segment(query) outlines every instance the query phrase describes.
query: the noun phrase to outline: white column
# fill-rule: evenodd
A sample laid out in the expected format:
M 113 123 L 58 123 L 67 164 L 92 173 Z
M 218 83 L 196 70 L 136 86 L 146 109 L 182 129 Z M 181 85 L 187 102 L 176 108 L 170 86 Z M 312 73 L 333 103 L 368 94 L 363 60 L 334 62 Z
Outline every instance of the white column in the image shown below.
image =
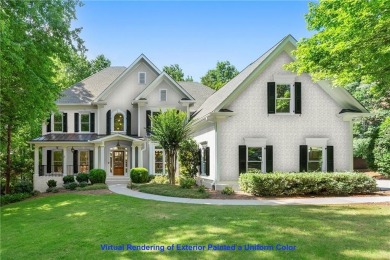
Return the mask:
M 39 174 L 39 148 L 36 144 L 35 146 L 34 153 L 34 175 L 38 176 Z
M 131 157 L 131 164 L 130 168 L 134 168 L 135 166 L 135 147 L 133 143 L 131 147 L 132 148 Z
M 98 148 L 98 144 L 95 144 L 94 149 L 94 164 L 93 166 L 95 169 L 99 167 L 98 161 L 99 159 Z
M 67 175 L 68 174 L 67 169 L 67 147 L 63 147 L 63 175 Z M 76 165 L 75 167 L 77 167 Z
M 105 165 L 104 160 L 105 162 L 104 148 L 105 148 L 103 144 L 101 147 L 100 145 L 100 160 L 101 158 L 100 163 L 100 168 L 105 170 Z
M 137 151 L 138 149 L 138 167 L 143 167 L 143 159 L 142 146 L 136 146 L 138 147 Z

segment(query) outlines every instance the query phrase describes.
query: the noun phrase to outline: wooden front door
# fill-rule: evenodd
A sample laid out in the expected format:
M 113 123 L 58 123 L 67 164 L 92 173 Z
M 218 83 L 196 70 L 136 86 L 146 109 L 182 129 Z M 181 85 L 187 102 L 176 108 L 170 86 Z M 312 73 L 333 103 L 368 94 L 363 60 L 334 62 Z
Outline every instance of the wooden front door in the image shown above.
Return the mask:
M 114 151 L 113 154 L 113 174 L 116 175 L 124 175 L 124 151 Z

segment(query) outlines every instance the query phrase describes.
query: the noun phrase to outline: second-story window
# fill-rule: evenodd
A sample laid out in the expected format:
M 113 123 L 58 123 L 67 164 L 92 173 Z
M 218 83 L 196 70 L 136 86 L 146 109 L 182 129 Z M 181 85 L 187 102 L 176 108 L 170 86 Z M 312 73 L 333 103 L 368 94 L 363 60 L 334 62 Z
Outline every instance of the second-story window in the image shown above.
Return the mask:
M 63 130 L 63 114 L 61 113 L 55 113 L 53 117 L 54 131 L 58 132 L 62 132 Z
M 81 132 L 89 132 L 90 130 L 90 115 L 89 113 L 87 114 L 81 114 L 80 116 L 80 120 Z
M 291 92 L 291 89 L 289 84 L 277 84 L 276 87 L 276 113 L 290 113 Z
M 124 131 L 124 118 L 123 114 L 119 113 L 116 113 L 114 117 L 114 131 Z
M 142 85 L 146 84 L 146 72 L 139 72 L 138 75 L 138 83 Z

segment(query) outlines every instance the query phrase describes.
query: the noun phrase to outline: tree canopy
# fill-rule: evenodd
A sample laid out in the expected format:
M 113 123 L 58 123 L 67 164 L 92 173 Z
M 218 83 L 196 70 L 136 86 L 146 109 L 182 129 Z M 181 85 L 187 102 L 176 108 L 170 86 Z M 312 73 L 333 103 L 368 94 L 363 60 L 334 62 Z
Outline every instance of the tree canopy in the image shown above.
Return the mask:
M 374 1 L 363 0 L 327 1 L 322 1 L 309 3 L 309 13 L 305 16 L 308 28 L 317 32 L 312 37 L 299 40 L 297 49 L 292 53 L 296 56 L 296 60 L 285 67 L 299 73 L 310 73 L 315 80 L 329 79 L 333 81 L 335 85 L 342 86 L 355 82 L 375 84 L 375 90 L 382 95 L 388 93 L 390 86 L 390 0 Z
M 173 64 L 173 65 L 163 67 L 163 71 L 169 75 L 173 79 L 177 82 L 182 81 L 188 81 L 192 82 L 193 81 L 192 77 L 187 75 L 186 79 L 185 77 L 184 79 L 184 74 L 181 67 L 177 64 Z
M 229 61 L 224 61 L 220 62 L 218 61 L 215 69 L 212 69 L 207 72 L 206 75 L 201 78 L 201 83 L 213 89 L 217 90 L 224 86 L 225 84 L 233 78 L 239 73 L 237 69 L 236 69 L 234 65 L 231 65 Z

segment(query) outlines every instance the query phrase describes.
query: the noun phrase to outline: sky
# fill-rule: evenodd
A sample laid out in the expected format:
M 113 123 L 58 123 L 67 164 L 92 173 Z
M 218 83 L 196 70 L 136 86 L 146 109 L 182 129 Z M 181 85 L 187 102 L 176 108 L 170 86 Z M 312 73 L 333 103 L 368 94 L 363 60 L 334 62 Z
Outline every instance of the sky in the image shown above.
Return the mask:
M 76 10 L 77 19 L 72 26 L 76 28 L 82 27 L 81 38 L 85 41 L 85 45 L 88 50 L 87 57 L 91 59 L 102 53 L 112 62 L 112 66 L 128 66 L 143 52 L 161 71 L 164 65 L 179 64 L 186 76 L 190 74 L 196 82 L 210 69 L 215 68 L 217 61 L 228 61 L 240 71 L 259 57 L 285 36 L 290 34 L 298 40 L 304 37 L 309 37 L 314 33 L 307 30 L 304 16 L 308 11 L 308 1 L 243 1 L 237 2 L 205 1 L 93 1 L 84 0 L 84 5 Z

